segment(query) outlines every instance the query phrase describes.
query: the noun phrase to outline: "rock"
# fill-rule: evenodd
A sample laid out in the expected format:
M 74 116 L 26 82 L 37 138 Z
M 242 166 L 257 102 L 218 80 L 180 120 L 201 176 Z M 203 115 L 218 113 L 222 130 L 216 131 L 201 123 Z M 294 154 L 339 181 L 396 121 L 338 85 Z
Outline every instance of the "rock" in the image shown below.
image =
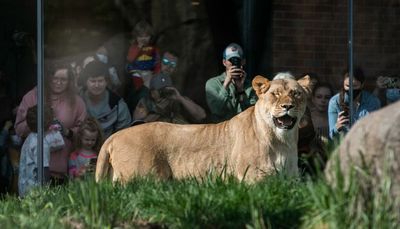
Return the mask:
M 380 193 L 382 186 L 382 182 L 390 178 L 391 185 L 390 193 L 391 197 L 399 197 L 400 193 L 400 101 L 372 113 L 359 121 L 354 125 L 341 143 L 337 151 L 335 151 L 328 162 L 325 172 L 328 182 L 334 185 L 338 184 L 339 178 L 337 174 L 338 168 L 336 162 L 338 157 L 340 164 L 340 169 L 343 174 L 346 188 L 350 184 L 349 176 L 350 172 L 354 169 L 356 179 L 360 184 L 362 194 Z

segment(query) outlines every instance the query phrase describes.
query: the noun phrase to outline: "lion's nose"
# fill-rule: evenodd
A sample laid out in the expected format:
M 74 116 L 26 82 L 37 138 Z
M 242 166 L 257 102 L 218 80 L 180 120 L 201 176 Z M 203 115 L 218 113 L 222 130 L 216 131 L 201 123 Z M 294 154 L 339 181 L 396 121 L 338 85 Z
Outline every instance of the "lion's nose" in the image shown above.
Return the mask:
M 295 106 L 291 104 L 281 104 L 281 107 L 285 109 L 285 110 L 289 110 Z

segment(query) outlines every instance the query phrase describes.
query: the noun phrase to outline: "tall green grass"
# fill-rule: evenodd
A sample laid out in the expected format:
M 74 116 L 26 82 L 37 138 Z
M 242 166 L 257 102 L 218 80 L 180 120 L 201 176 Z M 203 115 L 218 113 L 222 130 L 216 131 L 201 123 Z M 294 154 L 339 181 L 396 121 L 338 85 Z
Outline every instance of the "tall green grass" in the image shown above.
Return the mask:
M 10 196 L 0 201 L 0 228 L 129 228 L 158 226 L 162 228 L 394 228 L 398 228 L 399 213 L 390 197 L 391 181 L 388 176 L 380 184 L 379 193 L 369 193 L 368 200 L 361 194 L 361 187 L 356 178 L 347 183 L 339 179 L 335 186 L 330 186 L 323 178 L 302 180 L 289 178 L 282 175 L 271 176 L 256 184 L 246 184 L 231 177 L 209 175 L 200 180 L 193 179 L 160 181 L 151 177 L 136 178 L 126 185 L 114 185 L 107 181 L 98 184 L 90 177 L 80 181 L 75 181 L 61 187 L 47 187 L 33 191 L 24 200 Z
M 304 204 L 306 197 L 306 185 L 296 180 L 283 179 L 282 177 L 272 177 L 260 183 L 251 185 L 240 182 L 232 178 L 209 177 L 199 181 L 195 179 L 163 181 L 158 181 L 150 176 L 136 179 L 125 186 L 113 185 L 108 182 L 97 184 L 91 178 L 77 182 L 72 182 L 64 187 L 54 188 L 46 188 L 34 191 L 24 199 L 9 197 L 1 202 L 0 211 L 0 224 L 2 228 L 58 228 L 63 227 L 67 228 L 80 226 L 84 228 L 105 228 L 134 226 L 154 224 L 171 228 L 261 228 L 266 226 L 280 228 L 293 228 L 301 224 L 301 217 L 307 209 Z
M 333 171 L 335 179 L 332 185 L 328 185 L 324 177 L 320 177 L 317 182 L 311 182 L 307 183 L 307 187 L 309 194 L 312 199 L 310 207 L 311 211 L 307 212 L 304 217 L 303 228 L 396 228 L 400 228 L 400 206 L 399 198 L 393 195 L 393 182 L 392 178 L 394 174 L 390 170 L 391 164 L 395 161 L 389 156 L 394 154 L 388 152 L 389 158 L 385 158 L 381 170 L 382 174 L 378 177 L 373 173 L 371 167 L 365 164 L 359 165 L 350 165 L 349 174 L 344 174 L 340 168 L 340 160 L 336 154 L 331 160 L 335 160 Z

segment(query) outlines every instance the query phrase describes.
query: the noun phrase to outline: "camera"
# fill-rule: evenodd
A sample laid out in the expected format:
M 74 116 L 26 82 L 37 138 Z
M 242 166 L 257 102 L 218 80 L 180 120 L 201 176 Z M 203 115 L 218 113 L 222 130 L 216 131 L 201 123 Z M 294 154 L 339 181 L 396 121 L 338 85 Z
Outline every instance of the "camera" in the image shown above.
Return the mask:
M 161 97 L 166 98 L 170 96 L 174 95 L 175 91 L 174 93 L 174 90 L 165 88 L 161 88 L 163 89 L 159 89 L 160 98 Z
M 238 68 L 241 68 L 242 64 L 241 65 L 241 61 L 242 63 L 241 58 L 237 57 L 233 57 L 228 60 L 232 63 L 232 65 Z

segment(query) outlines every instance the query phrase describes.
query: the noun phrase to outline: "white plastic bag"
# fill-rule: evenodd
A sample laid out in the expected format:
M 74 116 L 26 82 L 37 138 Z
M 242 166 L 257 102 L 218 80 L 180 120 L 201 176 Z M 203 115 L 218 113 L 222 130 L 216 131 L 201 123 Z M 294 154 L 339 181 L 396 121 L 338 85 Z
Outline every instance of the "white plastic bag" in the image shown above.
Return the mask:
M 45 138 L 47 141 L 50 147 L 50 151 L 57 151 L 62 149 L 65 145 L 65 143 L 63 137 L 59 131 L 50 131 L 46 136 Z

